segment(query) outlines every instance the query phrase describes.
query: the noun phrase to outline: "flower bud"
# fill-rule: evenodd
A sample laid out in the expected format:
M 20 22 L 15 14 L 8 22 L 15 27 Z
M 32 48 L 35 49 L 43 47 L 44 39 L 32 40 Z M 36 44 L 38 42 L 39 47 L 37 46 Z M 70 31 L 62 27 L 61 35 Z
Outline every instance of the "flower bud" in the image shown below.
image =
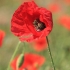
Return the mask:
M 24 55 L 22 54 L 18 57 L 16 65 L 17 70 L 18 70 L 18 67 L 19 69 L 22 65 L 24 61 Z

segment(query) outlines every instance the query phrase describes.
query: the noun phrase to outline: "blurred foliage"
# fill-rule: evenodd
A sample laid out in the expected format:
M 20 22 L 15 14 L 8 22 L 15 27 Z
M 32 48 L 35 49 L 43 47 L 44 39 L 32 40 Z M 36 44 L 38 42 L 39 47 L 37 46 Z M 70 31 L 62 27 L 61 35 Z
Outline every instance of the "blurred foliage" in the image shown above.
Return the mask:
M 49 36 L 49 41 L 51 49 L 51 50 L 53 57 L 56 69 L 57 70 L 70 70 L 70 31 L 65 28 L 58 23 L 57 21 L 58 17 L 61 17 L 59 16 L 64 14 L 62 13 L 70 15 L 70 6 L 65 4 L 63 1 L 59 0 L 60 1 L 54 0 L 35 0 L 36 3 L 41 7 L 49 8 L 48 7 L 48 5 L 55 2 L 58 2 L 62 8 L 60 12 L 56 13 L 52 13 L 53 15 L 53 22 L 54 26 L 53 24 L 53 29 Z M 6 70 L 7 67 L 11 57 L 14 51 L 19 40 L 12 34 L 10 30 L 11 24 L 10 25 L 11 21 L 11 18 L 14 12 L 22 2 L 20 1 L 22 0 L 0 0 L 0 29 L 5 31 L 6 33 L 6 34 L 2 47 L 0 49 L 0 70 Z M 16 55 L 21 53 L 22 49 L 23 48 L 25 52 L 31 52 L 36 53 L 42 55 L 46 58 L 46 61 L 44 65 L 42 65 L 44 66 L 39 69 L 41 70 L 52 70 L 52 66 L 51 61 L 49 54 L 48 49 L 45 50 L 41 52 L 37 52 L 30 47 L 28 46 L 31 46 L 27 43 L 26 42 L 24 46 L 23 42 L 20 46 L 18 51 Z

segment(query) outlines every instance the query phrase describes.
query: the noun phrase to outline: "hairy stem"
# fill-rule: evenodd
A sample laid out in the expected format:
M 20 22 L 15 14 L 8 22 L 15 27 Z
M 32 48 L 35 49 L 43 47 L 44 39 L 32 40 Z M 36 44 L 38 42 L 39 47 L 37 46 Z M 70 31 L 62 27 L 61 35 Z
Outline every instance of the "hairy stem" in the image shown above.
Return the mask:
M 22 42 L 19 41 L 13 54 L 10 60 L 9 65 L 8 64 L 7 70 L 10 70 L 10 64 L 17 52 L 20 44 Z
M 48 48 L 50 56 L 52 62 L 53 68 L 55 70 L 55 67 L 53 59 L 51 52 L 51 50 L 49 44 L 48 37 L 46 37 L 47 42 L 48 44 Z

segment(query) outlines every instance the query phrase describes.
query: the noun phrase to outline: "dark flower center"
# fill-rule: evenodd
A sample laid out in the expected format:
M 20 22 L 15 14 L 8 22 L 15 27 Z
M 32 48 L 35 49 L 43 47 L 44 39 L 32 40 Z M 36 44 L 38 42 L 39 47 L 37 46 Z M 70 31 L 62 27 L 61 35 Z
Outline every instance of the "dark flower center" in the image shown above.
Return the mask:
M 38 19 L 34 20 L 33 24 L 35 28 L 37 31 L 41 31 L 45 29 L 46 27 L 46 25 Z

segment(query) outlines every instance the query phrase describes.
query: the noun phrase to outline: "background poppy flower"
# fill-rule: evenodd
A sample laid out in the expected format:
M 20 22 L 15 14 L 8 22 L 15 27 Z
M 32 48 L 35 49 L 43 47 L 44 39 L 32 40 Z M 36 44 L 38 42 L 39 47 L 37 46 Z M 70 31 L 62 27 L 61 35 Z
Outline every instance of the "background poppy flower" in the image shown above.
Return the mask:
M 11 29 L 12 33 L 19 37 L 20 40 L 23 41 L 30 41 L 37 38 L 45 37 L 46 36 L 51 32 L 53 24 L 52 20 L 52 16 L 51 12 L 46 9 L 41 7 L 41 8 L 38 7 L 34 2 L 34 1 L 30 2 L 25 2 L 17 9 L 13 15 L 11 22 Z
M 66 3 L 64 4 L 70 5 L 70 0 L 62 0 Z
M 5 32 L 2 30 L 0 30 L 0 48 L 2 45 L 2 43 L 5 36 Z
M 60 11 L 61 10 L 60 5 L 56 3 L 51 3 L 53 4 L 49 4 L 48 7 L 48 8 L 51 12 L 56 13 Z
M 41 65 L 44 63 L 45 59 L 44 57 L 36 54 L 34 54 L 28 53 L 30 54 L 25 54 L 24 57 L 24 61 L 20 68 L 18 69 L 21 70 L 25 70 L 23 69 L 32 70 L 37 70 L 37 67 L 43 66 Z M 11 66 L 13 70 L 16 70 L 16 66 L 17 60 L 19 56 L 18 56 L 11 62 Z
M 48 47 L 47 44 L 46 37 L 45 37 L 43 38 L 42 38 L 35 40 L 32 42 L 32 46 L 36 51 L 40 51 L 44 50 Z
M 70 30 L 70 16 L 64 15 L 62 16 L 58 19 L 59 23 L 69 30 Z

